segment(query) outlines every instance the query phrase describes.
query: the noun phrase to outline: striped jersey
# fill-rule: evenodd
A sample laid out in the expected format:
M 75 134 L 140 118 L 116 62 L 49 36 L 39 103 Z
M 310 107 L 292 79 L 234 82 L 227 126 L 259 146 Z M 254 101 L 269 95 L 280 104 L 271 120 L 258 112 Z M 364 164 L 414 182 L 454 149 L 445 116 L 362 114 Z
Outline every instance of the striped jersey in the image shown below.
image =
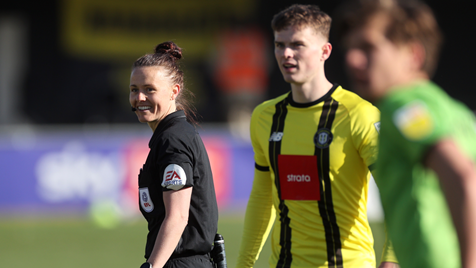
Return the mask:
M 378 109 L 355 94 L 335 84 L 326 95 L 316 101 L 304 104 L 293 101 L 291 92 L 261 104 L 254 110 L 251 121 L 251 138 L 255 156 L 255 176 L 245 218 L 244 235 L 237 267 L 252 267 L 272 227 L 272 254 L 270 260 L 270 267 L 289 267 L 293 268 L 316 267 L 376 267 L 373 240 L 367 217 L 367 200 L 370 175 L 369 167 L 376 161 L 379 123 L 379 113 Z

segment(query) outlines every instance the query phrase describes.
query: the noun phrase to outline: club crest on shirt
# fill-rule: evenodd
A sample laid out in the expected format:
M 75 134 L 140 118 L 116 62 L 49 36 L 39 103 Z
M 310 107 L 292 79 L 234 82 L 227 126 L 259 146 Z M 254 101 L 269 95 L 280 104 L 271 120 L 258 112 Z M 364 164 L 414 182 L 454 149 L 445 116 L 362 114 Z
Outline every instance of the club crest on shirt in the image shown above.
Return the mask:
M 144 211 L 149 213 L 153 211 L 154 207 L 154 206 L 150 197 L 148 187 L 144 187 L 146 188 L 139 188 L 139 197 L 141 206 Z
M 432 132 L 434 128 L 433 120 L 426 104 L 421 101 L 417 100 L 407 104 L 395 111 L 393 116 L 393 120 L 395 124 L 398 129 L 407 139 L 416 141 L 421 140 L 429 136 Z
M 315 146 L 321 149 L 328 148 L 331 143 L 333 139 L 333 137 L 332 133 L 329 129 L 325 128 L 320 128 L 316 133 L 314 137 L 314 142 Z
M 162 187 L 169 189 L 178 190 L 184 187 L 186 183 L 186 176 L 185 172 L 181 166 L 176 164 L 169 164 L 166 168 L 164 172 L 163 177 Z

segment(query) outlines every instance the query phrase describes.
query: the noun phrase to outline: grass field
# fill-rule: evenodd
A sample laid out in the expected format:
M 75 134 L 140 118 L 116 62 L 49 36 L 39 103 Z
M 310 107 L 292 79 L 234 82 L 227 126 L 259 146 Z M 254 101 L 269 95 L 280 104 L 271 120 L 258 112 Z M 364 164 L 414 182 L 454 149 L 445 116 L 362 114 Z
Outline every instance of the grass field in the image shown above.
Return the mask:
M 69 268 L 122 267 L 126 268 L 137 267 L 144 261 L 143 256 L 146 232 L 146 222 L 141 219 L 123 223 L 115 228 L 111 229 L 105 229 L 98 227 L 86 218 L 52 218 L 48 219 L 40 218 L 5 218 L 0 215 L 0 267 L 10 268 L 23 267 L 48 268 Z M 227 261 L 230 268 L 234 268 L 242 233 L 243 219 L 242 215 L 226 216 L 220 217 L 219 232 L 223 234 L 225 241 Z M 375 238 L 375 244 L 377 259 L 379 259 L 383 240 L 383 225 L 375 222 L 372 226 Z M 269 243 L 267 243 L 255 267 L 260 268 L 268 267 L 267 262 L 270 251 Z

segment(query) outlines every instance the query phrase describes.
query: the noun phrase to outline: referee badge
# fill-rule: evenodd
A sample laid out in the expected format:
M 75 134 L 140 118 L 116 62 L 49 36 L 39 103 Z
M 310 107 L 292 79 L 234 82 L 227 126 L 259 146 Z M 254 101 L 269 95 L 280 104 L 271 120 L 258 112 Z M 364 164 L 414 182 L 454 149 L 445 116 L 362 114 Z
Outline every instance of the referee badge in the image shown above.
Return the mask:
M 149 192 L 148 187 L 144 187 L 146 188 L 139 188 L 139 197 L 141 206 L 144 211 L 149 213 L 153 211 L 154 207 Z
M 333 139 L 333 136 L 330 130 L 326 128 L 320 128 L 316 133 L 314 137 L 314 142 L 315 146 L 321 149 L 328 148 L 331 143 Z

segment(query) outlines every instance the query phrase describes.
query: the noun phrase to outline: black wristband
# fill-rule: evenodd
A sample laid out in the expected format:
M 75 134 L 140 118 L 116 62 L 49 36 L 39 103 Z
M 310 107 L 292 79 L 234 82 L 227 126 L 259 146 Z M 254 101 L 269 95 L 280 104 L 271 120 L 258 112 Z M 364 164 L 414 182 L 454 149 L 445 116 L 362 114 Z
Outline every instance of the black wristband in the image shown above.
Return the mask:
M 144 263 L 139 267 L 142 268 L 154 268 L 151 266 L 153 265 L 147 262 L 146 262 Z

